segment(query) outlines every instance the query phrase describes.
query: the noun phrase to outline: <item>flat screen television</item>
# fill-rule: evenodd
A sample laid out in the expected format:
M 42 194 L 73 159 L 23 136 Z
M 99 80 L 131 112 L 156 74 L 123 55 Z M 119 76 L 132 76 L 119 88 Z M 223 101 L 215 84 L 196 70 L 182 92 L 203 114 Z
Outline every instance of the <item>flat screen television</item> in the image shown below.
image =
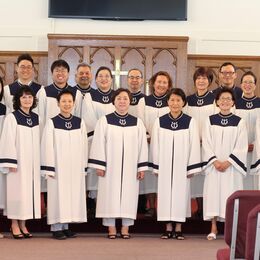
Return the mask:
M 181 20 L 183 21 L 187 20 L 187 0 L 49 0 L 49 11 L 48 16 L 52 18 L 85 18 L 92 19 L 115 20 Z

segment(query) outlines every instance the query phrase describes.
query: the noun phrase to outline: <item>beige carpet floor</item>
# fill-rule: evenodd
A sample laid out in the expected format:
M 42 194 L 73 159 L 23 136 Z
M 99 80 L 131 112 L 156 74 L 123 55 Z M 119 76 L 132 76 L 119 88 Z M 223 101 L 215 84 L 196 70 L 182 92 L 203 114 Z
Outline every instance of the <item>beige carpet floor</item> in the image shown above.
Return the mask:
M 97 260 L 101 259 L 110 260 L 172 260 L 187 260 L 192 259 L 197 260 L 210 260 L 216 259 L 216 255 L 217 249 L 225 247 L 225 243 L 222 236 L 214 241 L 207 241 L 204 236 L 187 235 L 185 241 L 178 241 L 174 239 L 168 240 L 162 240 L 158 234 L 151 235 L 141 234 L 133 234 L 131 240 L 124 240 L 119 238 L 112 240 L 107 239 L 105 234 L 79 234 L 77 238 L 70 239 L 59 241 L 52 239 L 50 233 L 42 233 L 34 234 L 34 238 L 30 239 L 15 240 L 7 233 L 5 233 L 5 238 L 0 240 L 0 260 L 69 260 L 88 260 L 86 259 Z

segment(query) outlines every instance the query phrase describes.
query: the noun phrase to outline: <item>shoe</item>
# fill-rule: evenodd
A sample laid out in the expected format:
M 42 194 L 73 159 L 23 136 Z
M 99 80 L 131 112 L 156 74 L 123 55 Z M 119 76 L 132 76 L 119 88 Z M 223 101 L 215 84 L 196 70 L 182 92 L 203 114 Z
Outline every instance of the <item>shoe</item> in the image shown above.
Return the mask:
M 217 234 L 212 232 L 207 235 L 207 240 L 212 241 L 212 240 L 216 240 L 216 236 Z
M 185 239 L 181 231 L 175 231 L 174 237 L 178 240 L 184 240 Z
M 4 235 L 0 233 L 0 239 L 4 238 Z
M 120 237 L 123 239 L 130 239 L 131 238 L 130 234 L 122 234 L 121 232 Z
M 66 237 L 64 233 L 62 232 L 64 231 L 59 230 L 61 231 L 56 231 L 52 232 L 53 234 L 53 238 L 58 240 L 62 240 L 66 239 Z
M 16 234 L 14 234 L 12 229 L 11 227 L 10 231 L 14 239 L 23 239 L 24 237 L 22 233 Z
M 161 235 L 161 239 L 168 239 L 173 238 L 173 232 L 171 231 L 167 231 Z
M 28 232 L 26 233 L 24 233 L 20 228 L 21 234 L 22 234 L 24 238 L 31 238 L 34 236 L 32 234 Z
M 64 235 L 68 238 L 73 238 L 77 237 L 77 234 L 74 232 L 68 229 L 69 230 L 64 230 L 62 231 Z
M 117 237 L 117 235 L 115 234 L 108 234 L 107 237 L 109 239 L 116 239 Z
M 154 208 L 149 208 L 145 214 L 145 217 L 153 218 L 155 216 L 156 212 Z

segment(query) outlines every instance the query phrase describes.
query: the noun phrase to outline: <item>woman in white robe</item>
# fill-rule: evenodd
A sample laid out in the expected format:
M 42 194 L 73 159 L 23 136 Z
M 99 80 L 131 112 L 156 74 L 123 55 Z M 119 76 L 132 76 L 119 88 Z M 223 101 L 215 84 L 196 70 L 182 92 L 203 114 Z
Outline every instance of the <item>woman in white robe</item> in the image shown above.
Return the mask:
M 114 106 L 112 103 L 112 97 L 114 90 L 112 89 L 113 79 L 111 70 L 108 67 L 102 66 L 98 68 L 98 69 L 95 75 L 96 84 L 98 88 L 90 91 L 90 93 L 86 94 L 83 101 L 82 106 L 82 117 L 86 125 L 88 132 L 88 141 L 89 149 L 90 151 L 95 128 L 98 120 L 103 116 L 112 113 L 114 110 Z M 98 183 L 98 179 L 96 174 L 94 170 L 88 169 L 87 182 L 87 189 L 89 192 L 88 196 L 93 199 L 96 199 L 97 193 Z
M 32 112 L 32 109 L 36 107 L 36 99 L 34 94 L 30 87 L 26 86 L 21 86 L 14 97 L 14 112 L 9 114 L 5 119 L 0 142 L 0 167 L 4 167 L 7 174 L 6 179 L 6 204 L 5 213 L 8 218 L 12 220 L 11 231 L 14 238 L 19 239 L 32 237 L 27 228 L 26 227 L 26 219 L 41 218 L 40 209 L 40 147 L 39 124 L 38 115 Z
M 203 206 L 204 220 L 211 220 L 211 231 L 207 238 L 208 240 L 212 240 L 216 239 L 217 231 L 217 220 L 224 221 L 225 217 L 226 201 L 229 196 L 235 191 L 243 189 L 243 178 L 246 174 L 246 161 L 248 144 L 247 131 L 245 123 L 241 118 L 231 113 L 231 109 L 234 105 L 235 99 L 234 95 L 231 89 L 223 87 L 218 93 L 216 97 L 216 103 L 220 110 L 220 112 L 209 117 L 203 129 L 202 138 L 202 154 L 203 168 L 205 172 L 205 178 L 203 194 Z
M 186 97 L 184 91 L 178 88 L 173 88 L 168 95 L 167 102 L 171 112 L 156 119 L 153 127 L 151 143 L 151 156 L 153 168 L 153 172 L 158 175 L 158 198 L 157 219 L 160 221 L 166 221 L 166 232 L 160 237 L 166 239 L 174 237 L 180 240 L 184 239 L 181 228 L 181 222 L 185 222 L 186 217 L 190 217 L 191 213 L 190 196 L 190 182 L 189 178 L 196 173 L 201 172 L 200 142 L 198 128 L 195 120 L 182 112 L 182 108 L 186 105 Z M 173 228 L 172 221 L 176 221 L 175 231 L 173 235 Z
M 47 179 L 47 192 L 48 196 L 47 205 L 47 218 L 48 222 L 51 226 L 51 230 L 55 239 L 63 239 L 75 237 L 77 235 L 69 229 L 68 223 L 75 222 L 87 222 L 86 209 L 85 176 L 88 161 L 87 152 L 87 136 L 84 121 L 81 119 L 71 114 L 75 100 L 73 93 L 68 90 L 63 90 L 57 97 L 60 114 L 48 120 L 43 133 L 41 145 L 41 167 L 42 173 Z
M 138 115 L 143 121 L 146 128 L 147 134 L 147 138 L 149 144 L 152 133 L 152 130 L 154 122 L 157 118 L 169 112 L 169 108 L 167 104 L 167 93 L 173 86 L 172 80 L 170 76 L 167 72 L 163 71 L 159 71 L 153 75 L 149 81 L 149 85 L 151 89 L 152 94 L 140 99 L 138 106 Z M 150 173 L 153 171 L 151 169 L 145 176 L 144 180 L 141 183 L 140 194 L 146 194 L 146 197 L 149 203 L 149 209 L 145 215 L 148 217 L 156 217 L 156 201 L 157 183 L 157 179 L 155 175 Z
M 1 136 L 3 124 L 5 117 L 7 113 L 7 110 L 6 106 L 2 103 L 4 88 L 2 87 L 4 87 L 2 78 L 0 76 L 0 136 Z M 0 209 L 4 209 L 5 207 L 5 195 L 6 191 L 5 178 L 4 174 L 2 174 L 2 169 L 0 169 Z M 0 238 L 2 238 L 4 237 L 3 234 L 0 233 Z
M 201 141 L 202 135 L 202 128 L 207 118 L 215 112 L 215 103 L 214 105 L 215 96 L 212 91 L 209 91 L 209 88 L 213 80 L 213 72 L 209 68 L 203 67 L 199 67 L 194 73 L 193 78 L 194 84 L 196 91 L 195 93 L 187 97 L 187 105 L 184 109 L 184 112 L 195 119 L 198 124 L 200 139 Z M 197 216 L 202 217 L 203 191 L 204 177 L 205 176 L 201 173 L 194 176 L 191 180 L 191 197 L 196 199 L 198 206 Z
M 247 128 L 248 134 L 248 142 L 247 171 L 247 175 L 244 179 L 244 189 L 251 190 L 256 189 L 257 183 L 255 176 L 251 174 L 250 166 L 252 162 L 252 153 L 254 149 L 255 134 L 256 122 L 257 116 L 260 115 L 260 98 L 255 95 L 256 85 L 257 79 L 255 75 L 250 71 L 249 71 L 242 75 L 241 82 L 241 87 L 243 91 L 242 96 L 236 99 L 236 105 L 235 114 L 244 119 Z
M 122 219 L 121 237 L 125 239 L 130 238 L 129 231 L 129 226 L 133 225 L 136 218 L 139 189 L 139 180 L 143 179 L 144 175 L 144 171 L 148 169 L 148 156 L 147 143 L 144 124 L 140 119 L 128 114 L 128 110 L 131 99 L 131 95 L 128 89 L 121 88 L 116 90 L 112 100 L 116 110 L 112 113 L 102 117 L 98 122 L 95 131 L 93 139 L 89 161 L 89 167 L 95 168 L 99 177 L 97 198 L 96 217 L 103 218 L 103 225 L 108 227 L 108 238 L 115 239 L 117 231 L 115 221 L 116 217 Z

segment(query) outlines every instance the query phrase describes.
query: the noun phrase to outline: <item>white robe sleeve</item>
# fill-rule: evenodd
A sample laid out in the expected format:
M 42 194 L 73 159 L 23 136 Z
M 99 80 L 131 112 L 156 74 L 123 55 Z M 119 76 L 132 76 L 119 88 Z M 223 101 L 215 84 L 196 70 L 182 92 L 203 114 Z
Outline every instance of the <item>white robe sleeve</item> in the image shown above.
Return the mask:
M 260 174 L 260 118 L 259 116 L 256 122 L 256 125 L 255 140 L 253 153 L 252 158 L 251 173 L 254 174 Z
M 87 132 L 84 120 L 82 120 L 81 123 L 81 132 L 83 139 L 83 145 L 82 145 L 84 150 L 83 151 L 82 155 L 83 155 L 82 161 L 85 162 L 85 174 L 87 174 L 88 160 L 88 147 Z
M 104 170 L 105 172 L 106 168 L 106 128 L 107 124 L 105 115 L 99 119 L 96 126 L 92 143 L 91 147 L 90 156 L 88 162 L 88 167 L 96 169 Z
M 203 127 L 202 128 L 202 169 L 204 170 L 212 164 L 213 162 L 217 160 L 216 156 L 212 148 L 213 148 L 212 138 L 211 133 L 211 128 L 210 121 L 209 117 L 208 117 Z
M 5 120 L 4 123 L 0 141 L 0 167 L 4 167 L 3 172 L 7 173 L 10 170 L 7 168 L 17 168 L 18 161 L 17 160 L 16 135 L 17 127 L 17 123 L 15 118 L 13 114 L 12 113 L 8 115 L 7 115 Z
M 248 145 L 248 141 L 247 130 L 246 125 L 243 119 L 241 119 L 237 127 L 238 129 L 238 134 L 237 134 L 235 146 L 228 159 L 228 160 L 241 174 L 246 175 L 247 173 L 246 165 L 247 159 Z
M 46 123 L 46 93 L 44 88 L 42 88 L 38 91 L 37 95 L 38 93 L 38 114 L 41 119 L 40 126 L 40 132 L 42 135 L 44 127 Z
M 190 135 L 190 142 L 189 140 L 190 146 L 190 150 L 189 159 L 187 167 L 187 175 L 191 175 L 193 174 L 200 173 L 201 171 L 201 160 L 200 143 L 200 139 L 197 122 L 196 123 L 195 119 L 191 119 L 190 126 L 189 125 Z
M 45 129 L 44 127 L 41 143 L 41 175 L 45 177 L 50 176 L 55 176 L 55 158 L 54 139 L 54 128 L 53 123 L 51 119 L 49 119 L 46 124 Z
M 138 161 L 138 172 L 148 170 L 148 146 L 146 136 L 146 130 L 143 123 L 139 118 L 138 121 L 138 125 L 139 125 L 138 129 L 139 133 L 138 136 L 139 140 L 138 141 L 139 147 L 138 152 L 139 150 Z
M 159 119 L 157 118 L 153 126 L 152 134 L 151 138 L 150 149 L 150 160 L 149 165 L 154 174 L 158 174 L 159 172 L 159 159 L 160 149 L 159 134 L 160 128 L 159 123 Z

